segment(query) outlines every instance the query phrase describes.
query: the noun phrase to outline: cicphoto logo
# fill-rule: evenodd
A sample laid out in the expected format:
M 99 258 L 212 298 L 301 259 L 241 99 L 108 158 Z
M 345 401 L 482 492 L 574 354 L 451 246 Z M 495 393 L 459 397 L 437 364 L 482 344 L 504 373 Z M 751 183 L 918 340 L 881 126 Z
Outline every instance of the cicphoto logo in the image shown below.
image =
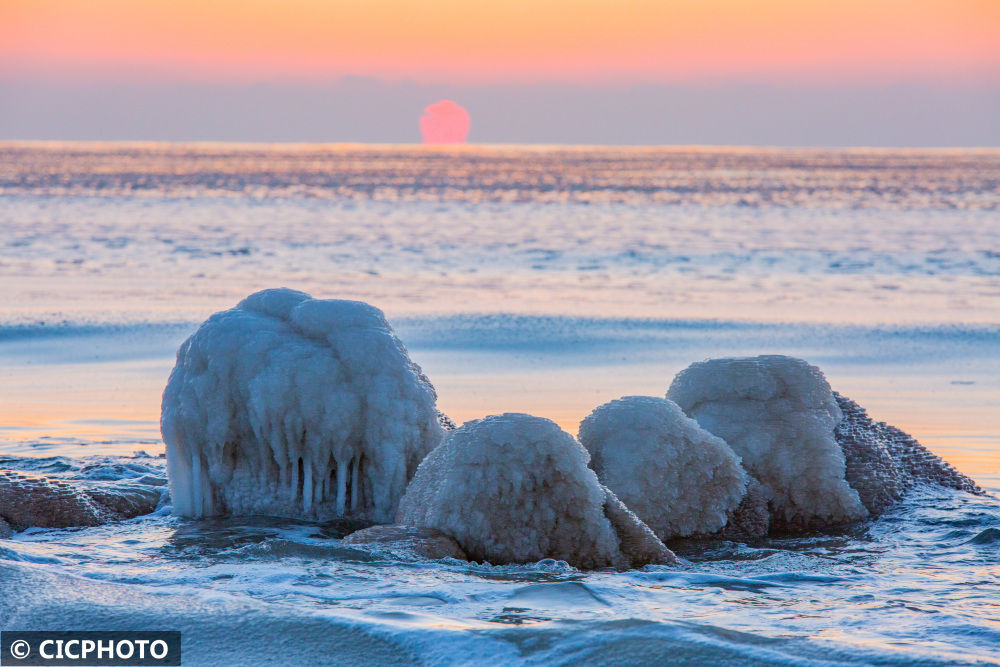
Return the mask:
M 174 666 L 181 665 L 181 633 L 177 631 L 2 631 L 0 635 L 0 664 L 31 666 L 45 665 L 54 666 Z

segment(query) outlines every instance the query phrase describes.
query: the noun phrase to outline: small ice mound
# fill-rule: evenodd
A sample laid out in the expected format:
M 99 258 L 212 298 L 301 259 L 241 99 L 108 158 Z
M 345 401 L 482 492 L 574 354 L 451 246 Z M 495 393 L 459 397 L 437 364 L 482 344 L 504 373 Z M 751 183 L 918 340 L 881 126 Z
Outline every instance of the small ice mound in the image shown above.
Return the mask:
M 845 457 L 834 436 L 834 429 L 841 420 L 841 411 L 821 370 L 801 360 L 785 356 L 715 359 L 693 364 L 676 376 L 667 395 L 704 428 L 725 440 L 742 459 L 745 467 L 763 485 L 771 511 L 771 527 L 780 530 L 816 529 L 863 519 L 868 514 L 857 493 L 845 480 Z
M 835 393 L 843 417 L 835 430 L 835 436 L 845 455 L 845 477 L 850 485 L 858 492 L 860 500 L 871 514 L 878 515 L 899 500 L 911 484 L 899 463 L 893 457 L 887 446 L 883 430 L 867 418 L 867 413 L 859 406 L 848 399 L 841 397 Z
M 391 522 L 405 487 L 422 458 L 440 442 L 443 432 L 439 423 L 434 389 L 399 341 L 381 311 L 363 302 L 317 299 L 290 289 L 271 289 L 251 295 L 234 308 L 211 316 L 179 349 L 175 366 L 163 395 L 161 429 L 166 446 L 169 482 L 175 515 L 190 516 L 266 514 L 321 519 L 346 517 L 379 523 Z
M 375 525 L 352 533 L 343 538 L 342 544 L 354 546 L 377 547 L 399 551 L 419 558 L 437 560 L 448 558 L 467 561 L 467 556 L 453 539 L 435 529 L 393 524 L 391 525 Z
M 739 458 L 725 442 L 702 428 L 672 401 L 658 397 L 630 396 L 610 402 L 595 409 L 580 425 L 579 440 L 591 455 L 591 465 L 600 480 L 662 540 L 716 532 L 726 525 L 729 513 L 736 509 L 746 494 L 747 479 Z
M 672 562 L 673 554 L 599 482 L 595 473 L 587 467 L 589 456 L 584 448 L 549 419 L 510 413 L 468 422 L 447 435 L 442 444 L 422 461 L 400 504 L 397 523 L 435 529 L 455 539 L 471 559 L 495 564 L 528 563 L 548 558 L 565 561 L 578 568 L 637 567 L 650 562 Z
M 973 481 L 921 445 L 918 441 L 899 429 L 883 422 L 874 422 L 861 406 L 846 397 L 833 392 L 843 416 L 835 431 L 835 436 L 844 453 L 846 462 L 846 478 L 851 486 L 858 491 L 861 501 L 872 515 L 881 514 L 903 496 L 906 491 L 916 483 L 923 482 L 983 495 L 982 489 Z

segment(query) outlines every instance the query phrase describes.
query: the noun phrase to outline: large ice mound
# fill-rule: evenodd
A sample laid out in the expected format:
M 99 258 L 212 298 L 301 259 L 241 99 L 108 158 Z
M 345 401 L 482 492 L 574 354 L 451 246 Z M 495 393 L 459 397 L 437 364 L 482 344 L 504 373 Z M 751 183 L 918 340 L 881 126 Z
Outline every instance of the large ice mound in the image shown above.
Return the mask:
M 834 435 L 834 428 L 841 422 L 841 411 L 821 370 L 802 360 L 784 356 L 774 355 L 749 358 L 714 359 L 693 364 L 676 376 L 667 395 L 704 428 L 725 440 L 742 459 L 744 466 L 762 483 L 771 508 L 772 527 L 782 530 L 814 529 L 859 520 L 868 515 L 857 493 L 845 480 L 845 457 Z
M 643 396 L 629 396 L 605 404 L 595 409 L 580 425 L 579 440 L 591 455 L 591 465 L 600 480 L 662 540 L 716 532 L 726 525 L 729 513 L 736 509 L 746 493 L 747 479 L 739 458 L 725 442 L 702 428 L 672 401 L 662 398 Z
M 435 390 L 399 341 L 381 311 L 363 302 L 313 299 L 307 294 L 287 289 L 271 289 L 252 294 L 234 308 L 211 316 L 179 349 L 175 366 L 163 395 L 161 428 L 167 451 L 168 475 L 175 514 L 197 517 L 220 514 L 271 514 L 322 519 L 345 516 L 381 523 L 391 521 L 407 483 L 425 455 L 439 444 L 443 433 L 435 407 Z
M 510 413 L 471 421 L 447 435 L 443 443 L 422 461 L 400 504 L 397 521 L 402 524 L 436 529 L 454 539 L 472 559 L 497 564 L 533 562 L 546 558 L 560 559 L 580 568 L 615 567 L 637 567 L 647 563 L 673 561 L 673 554 L 602 484 L 587 466 L 589 455 L 578 442 L 549 419 Z

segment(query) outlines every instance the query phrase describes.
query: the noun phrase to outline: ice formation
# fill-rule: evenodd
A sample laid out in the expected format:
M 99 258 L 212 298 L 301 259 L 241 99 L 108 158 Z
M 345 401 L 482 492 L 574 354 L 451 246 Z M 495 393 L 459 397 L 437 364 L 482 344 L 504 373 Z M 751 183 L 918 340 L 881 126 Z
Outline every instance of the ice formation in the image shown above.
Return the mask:
M 176 364 L 163 395 L 161 429 L 167 447 L 168 475 L 175 514 L 194 517 L 222 514 L 270 514 L 321 519 L 347 517 L 380 523 L 391 522 L 403 491 L 423 457 L 439 443 L 443 433 L 435 406 L 435 390 L 399 341 L 381 311 L 365 303 L 340 300 L 320 300 L 290 289 L 272 289 L 252 294 L 234 308 L 211 316 L 179 349 Z
M 780 530 L 798 530 L 819 528 L 855 521 L 868 516 L 858 494 L 845 480 L 845 457 L 834 435 L 834 429 L 841 420 L 841 411 L 821 370 L 799 359 L 775 355 L 750 358 L 716 359 L 693 364 L 676 376 L 667 395 L 704 428 L 725 440 L 742 459 L 745 467 L 762 485 L 770 505 L 772 526 Z
M 100 525 L 111 521 L 131 518 L 154 511 L 161 498 L 160 490 L 155 487 L 125 484 L 107 485 L 91 488 L 81 484 L 71 484 L 59 479 L 10 471 L 0 470 L 0 537 L 32 527 L 47 527 L 56 528 Z
M 589 455 L 582 446 L 550 420 L 528 415 L 510 413 L 472 421 L 449 433 L 442 444 L 422 461 L 400 504 L 396 522 L 407 525 L 433 528 L 455 539 L 471 559 L 498 564 L 534 562 L 546 558 L 560 559 L 580 568 L 615 567 L 636 567 L 648 562 L 672 562 L 674 556 L 607 488 L 600 484 L 595 473 L 587 467 Z
M 610 402 L 595 409 L 580 425 L 579 440 L 591 455 L 591 465 L 600 480 L 662 540 L 716 532 L 726 524 L 729 516 L 740 504 L 746 493 L 747 479 L 739 458 L 725 442 L 702 428 L 673 402 L 662 397 L 630 396 Z
M 751 475 L 747 473 L 747 486 L 746 493 L 739 505 L 728 513 L 726 525 L 712 536 L 724 539 L 739 540 L 762 538 L 767 536 L 770 528 L 771 521 L 768 498 L 763 486 Z
M 833 392 L 843 416 L 835 431 L 835 436 L 845 455 L 847 482 L 857 491 L 862 502 L 872 515 L 880 514 L 902 497 L 906 490 L 918 482 L 929 483 L 977 494 L 985 493 L 974 482 L 925 448 L 913 438 L 899 429 L 882 422 L 874 422 L 864 409 L 853 401 L 835 392 Z
M 391 525 L 375 525 L 352 533 L 343 538 L 342 543 L 346 545 L 378 548 L 419 558 L 436 560 L 450 558 L 467 561 L 467 557 L 455 540 L 435 529 L 393 524 Z

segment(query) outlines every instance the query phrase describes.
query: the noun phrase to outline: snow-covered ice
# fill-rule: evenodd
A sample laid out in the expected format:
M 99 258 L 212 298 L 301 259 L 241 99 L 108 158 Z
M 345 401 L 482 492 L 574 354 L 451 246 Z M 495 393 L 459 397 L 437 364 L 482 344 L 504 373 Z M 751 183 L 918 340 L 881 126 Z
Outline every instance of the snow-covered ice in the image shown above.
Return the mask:
M 433 528 L 455 539 L 470 558 L 495 564 L 534 562 L 548 557 L 582 568 L 641 566 L 646 563 L 672 561 L 671 552 L 599 482 L 595 473 L 587 467 L 589 454 L 573 437 L 545 418 L 509 413 L 468 422 L 447 435 L 443 443 L 423 460 L 399 506 L 398 523 Z
M 256 292 L 234 308 L 212 315 L 181 347 L 163 397 L 161 427 L 166 446 L 171 495 L 175 514 L 194 517 L 222 514 L 269 514 L 323 519 L 344 516 L 382 523 L 391 522 L 407 483 L 422 458 L 439 443 L 443 432 L 437 421 L 434 389 L 399 341 L 381 311 L 363 302 L 317 299 L 287 288 Z
M 716 532 L 726 524 L 728 513 L 736 508 L 746 493 L 746 476 L 739 458 L 725 442 L 702 428 L 673 402 L 663 398 L 643 396 L 628 396 L 600 406 L 581 422 L 578 441 L 591 453 L 591 465 L 601 482 L 607 486 L 663 540 Z
M 767 355 L 750 358 L 721 358 L 692 364 L 675 377 L 667 395 L 704 428 L 725 440 L 742 459 L 744 465 L 763 485 L 772 509 L 772 526 L 780 530 L 817 528 L 860 520 L 868 515 L 857 494 L 845 480 L 845 458 L 833 431 L 841 419 L 841 412 L 822 371 L 802 360 L 780 355 Z

